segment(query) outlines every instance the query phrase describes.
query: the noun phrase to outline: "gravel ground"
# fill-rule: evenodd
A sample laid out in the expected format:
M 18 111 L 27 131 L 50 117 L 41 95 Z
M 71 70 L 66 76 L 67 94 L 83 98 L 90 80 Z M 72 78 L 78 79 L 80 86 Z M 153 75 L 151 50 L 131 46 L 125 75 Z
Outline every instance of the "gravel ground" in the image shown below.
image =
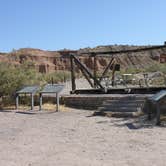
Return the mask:
M 81 89 L 91 89 L 91 87 L 87 81 L 86 79 L 82 78 L 78 79 L 76 79 L 76 88 Z M 71 89 L 72 85 L 71 86 L 71 81 L 66 81 L 68 82 L 64 83 L 64 88 L 62 92 L 61 93 L 62 95 L 66 95 L 70 94 Z
M 164 127 L 145 126 L 141 126 L 134 128 L 132 124 L 133 120 L 108 118 L 109 117 L 91 117 L 92 112 L 83 110 L 68 109 L 68 111 L 49 114 L 38 114 L 34 115 L 9 112 L 0 112 L 0 165 L 3 166 L 108 166 L 120 166 L 118 165 L 127 166 L 166 166 L 166 131 Z

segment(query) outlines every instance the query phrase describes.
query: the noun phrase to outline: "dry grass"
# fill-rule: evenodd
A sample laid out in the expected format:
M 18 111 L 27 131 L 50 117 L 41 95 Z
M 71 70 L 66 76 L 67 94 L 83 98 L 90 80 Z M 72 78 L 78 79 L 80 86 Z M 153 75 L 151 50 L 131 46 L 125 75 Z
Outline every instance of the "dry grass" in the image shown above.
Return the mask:
M 56 104 L 47 103 L 42 105 L 42 110 L 47 111 L 55 111 L 56 109 Z M 60 105 L 59 108 L 60 111 L 66 112 L 70 110 L 70 108 L 66 107 L 64 106 L 66 105 Z M 26 111 L 30 110 L 30 106 L 20 105 L 19 106 L 19 110 L 23 110 Z M 11 106 L 9 106 L 3 107 L 3 110 L 15 110 L 15 106 L 13 105 Z M 35 106 L 34 109 L 35 111 L 39 110 L 39 106 Z

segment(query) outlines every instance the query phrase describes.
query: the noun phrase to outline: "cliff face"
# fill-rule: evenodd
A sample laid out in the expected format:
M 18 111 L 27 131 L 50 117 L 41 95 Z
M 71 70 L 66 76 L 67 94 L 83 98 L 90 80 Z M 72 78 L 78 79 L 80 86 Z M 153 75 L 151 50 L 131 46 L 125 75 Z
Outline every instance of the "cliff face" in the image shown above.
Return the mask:
M 70 65 L 66 64 L 66 61 L 61 54 L 55 51 L 45 51 L 37 49 L 31 49 L 27 48 L 25 49 L 21 49 L 17 51 L 12 52 L 4 55 L 0 55 L 0 62 L 7 62 L 12 64 L 16 66 L 22 64 L 27 63 L 31 64 L 32 63 L 38 71 L 44 73 L 51 72 L 57 70 L 65 70 L 69 68 L 69 66 Z
M 45 51 L 37 49 L 24 48 L 26 49 L 22 49 L 5 54 L 4 53 L 0 53 L 0 62 L 6 62 L 12 64 L 16 66 L 25 63 L 33 63 L 38 71 L 43 73 L 52 72 L 56 70 L 70 70 L 70 64 L 69 55 L 70 51 L 75 53 L 76 51 L 65 50 L 61 51 Z M 121 68 L 135 67 L 136 68 L 143 68 L 146 66 L 155 64 L 157 59 L 159 59 L 160 54 L 166 54 L 166 47 L 163 48 L 154 50 L 138 52 L 122 54 L 117 54 L 114 56 L 116 59 L 117 63 L 121 64 Z M 79 54 L 83 52 L 100 51 L 112 51 L 127 50 L 141 48 L 140 46 L 100 46 L 92 49 L 90 48 L 81 49 L 76 52 Z M 97 62 L 97 69 L 100 70 L 104 68 L 108 64 L 110 60 L 112 55 L 108 55 L 108 57 L 98 57 Z M 85 55 L 78 58 L 83 62 L 83 63 L 87 65 L 87 67 L 92 68 L 93 66 L 92 59 Z M 143 46 L 146 47 L 148 46 Z

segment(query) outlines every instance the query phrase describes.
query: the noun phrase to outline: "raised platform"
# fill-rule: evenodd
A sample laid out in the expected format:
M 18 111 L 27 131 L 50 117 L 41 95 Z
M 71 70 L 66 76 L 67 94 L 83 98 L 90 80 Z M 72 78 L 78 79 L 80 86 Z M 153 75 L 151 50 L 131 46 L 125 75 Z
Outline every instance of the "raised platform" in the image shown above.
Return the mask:
M 144 100 L 148 97 L 152 95 L 153 94 L 71 94 L 73 95 L 63 96 L 62 99 L 65 105 L 71 107 L 75 108 L 88 109 L 95 110 L 102 106 L 103 102 L 109 100 L 122 100 L 127 97 L 128 98 L 143 98 Z
M 120 88 L 110 88 L 106 90 L 102 89 L 78 89 L 73 92 L 76 94 L 154 94 L 162 90 L 166 90 L 166 87 L 164 86 L 162 87 L 132 87 L 124 88 L 126 87 Z

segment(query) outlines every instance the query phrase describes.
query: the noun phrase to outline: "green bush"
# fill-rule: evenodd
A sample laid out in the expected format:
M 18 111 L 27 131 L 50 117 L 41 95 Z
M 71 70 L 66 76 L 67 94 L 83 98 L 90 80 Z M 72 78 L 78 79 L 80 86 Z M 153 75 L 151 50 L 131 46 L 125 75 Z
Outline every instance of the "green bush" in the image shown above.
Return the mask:
M 45 82 L 49 83 L 53 83 L 51 82 L 56 83 L 65 82 L 70 79 L 70 72 L 66 71 L 56 71 L 52 73 L 43 74 L 43 78 Z
M 144 69 L 149 72 L 154 72 L 159 71 L 165 74 L 166 74 L 166 64 L 157 64 L 153 65 Z
M 10 64 L 4 63 L 0 63 L 0 96 L 13 96 L 16 90 L 20 89 L 22 86 L 26 85 L 30 85 L 38 83 L 40 79 L 39 80 L 39 75 L 37 73 L 34 69 L 35 68 L 29 68 L 28 65 L 25 64 L 17 67 L 11 66 Z
M 122 74 L 126 73 L 129 74 L 129 73 L 132 74 L 142 73 L 151 72 L 155 72 L 159 71 L 165 74 L 166 74 L 166 64 L 161 64 L 157 63 L 154 65 L 149 66 L 142 68 L 136 68 L 132 67 L 125 69 L 123 69 L 119 72 Z
M 52 79 L 54 83 L 64 82 L 70 79 L 70 72 L 64 71 L 58 71 L 51 73 L 42 74 L 36 71 L 34 66 L 31 62 L 27 62 L 23 64 L 16 67 L 11 65 L 12 64 L 4 63 L 0 63 L 0 97 L 5 96 L 11 97 L 15 95 L 15 92 L 21 88 L 22 87 L 28 85 L 41 85 L 41 86 L 48 83 L 52 83 Z

